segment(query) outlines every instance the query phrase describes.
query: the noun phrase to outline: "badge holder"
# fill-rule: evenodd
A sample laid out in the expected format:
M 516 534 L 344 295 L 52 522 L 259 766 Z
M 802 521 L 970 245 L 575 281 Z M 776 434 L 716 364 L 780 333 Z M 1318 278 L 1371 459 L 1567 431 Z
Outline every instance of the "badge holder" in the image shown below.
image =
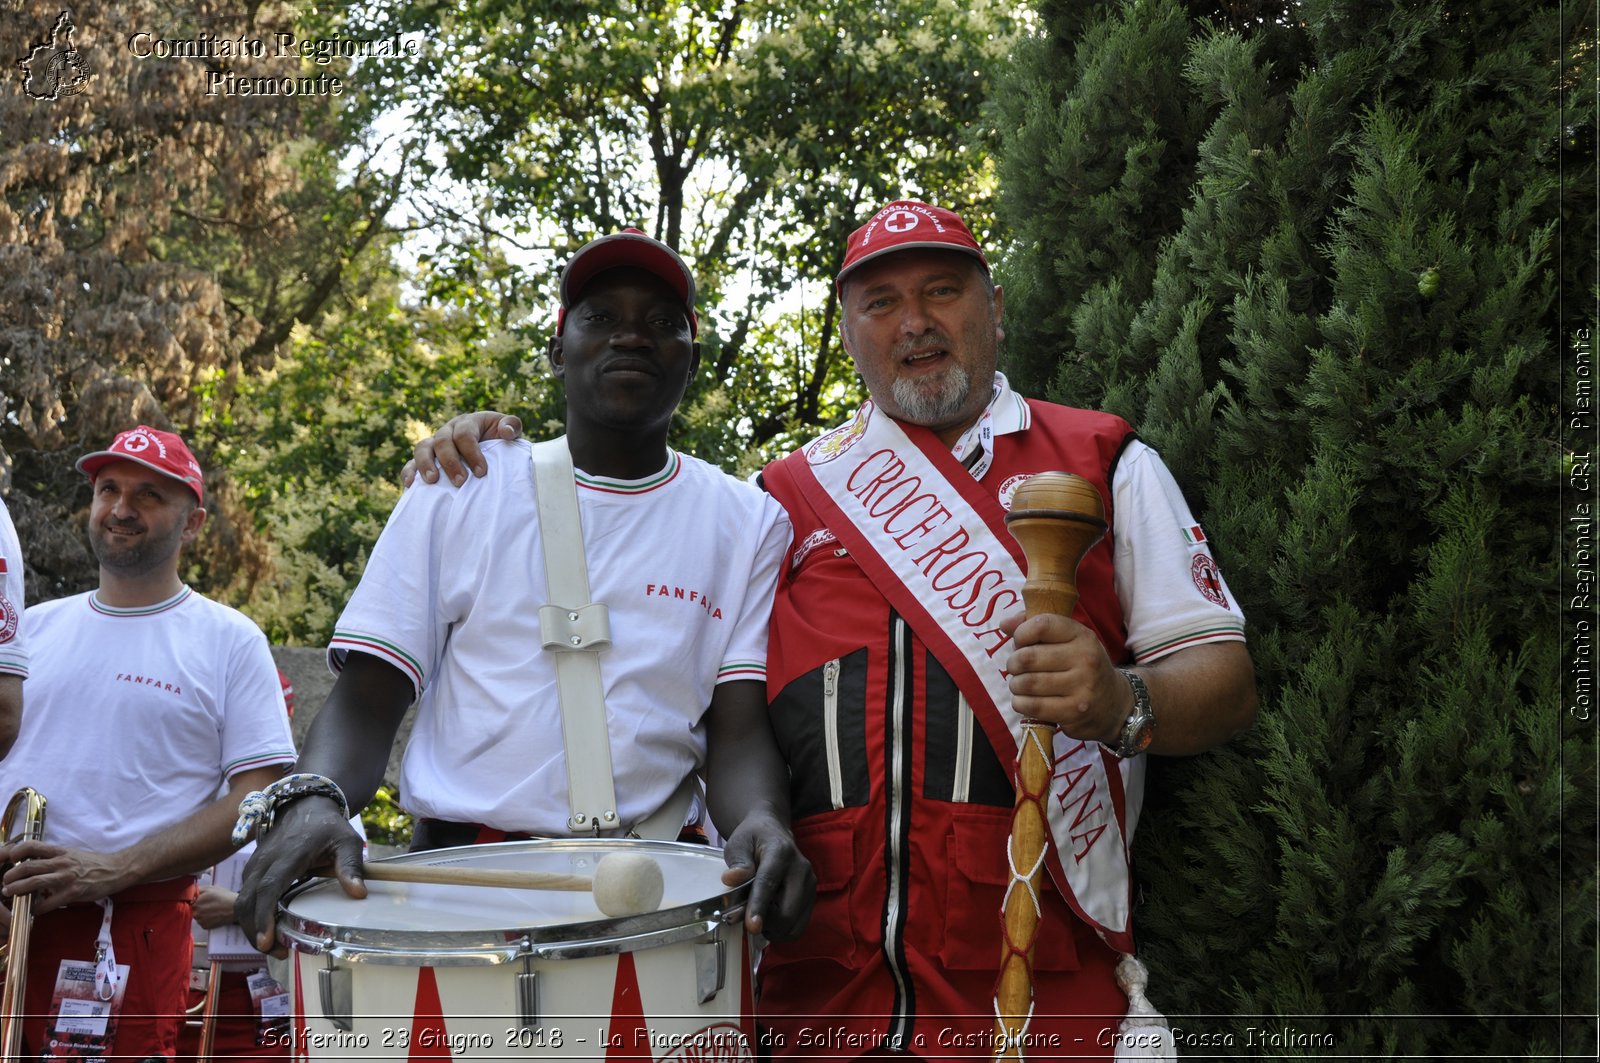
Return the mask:
M 282 1043 L 282 1034 L 289 1029 L 290 1003 L 288 992 L 265 968 L 247 974 L 247 984 L 256 1016 L 256 1044 L 260 1046 L 268 1043 L 269 1037 L 275 1043 Z
M 113 1042 L 126 988 L 129 966 L 117 964 L 111 937 L 112 902 L 108 897 L 98 902 L 104 910 L 93 961 L 62 960 L 51 1002 L 48 1041 L 42 1056 L 47 1059 L 98 1059 L 106 1057 Z

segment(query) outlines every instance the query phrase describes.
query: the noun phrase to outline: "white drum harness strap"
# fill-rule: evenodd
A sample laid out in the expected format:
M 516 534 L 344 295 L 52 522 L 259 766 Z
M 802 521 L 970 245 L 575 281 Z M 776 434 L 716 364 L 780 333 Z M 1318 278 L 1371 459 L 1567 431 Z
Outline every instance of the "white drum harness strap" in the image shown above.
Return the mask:
M 607 605 L 591 600 L 573 466 L 567 440 L 564 436 L 533 444 L 531 457 L 549 602 L 539 609 L 542 647 L 553 655 L 557 676 L 571 813 L 567 826 L 575 833 L 596 834 L 624 829 L 617 807 L 599 657 L 600 651 L 612 643 Z M 691 773 L 661 809 L 633 826 L 630 832 L 641 837 L 676 839 L 697 786 Z

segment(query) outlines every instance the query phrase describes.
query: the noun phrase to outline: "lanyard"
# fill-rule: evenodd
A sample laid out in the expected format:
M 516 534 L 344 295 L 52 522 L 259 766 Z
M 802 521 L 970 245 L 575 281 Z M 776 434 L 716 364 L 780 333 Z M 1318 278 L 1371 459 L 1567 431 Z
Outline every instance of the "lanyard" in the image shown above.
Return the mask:
M 994 434 L 992 413 L 994 397 L 979 419 L 963 433 L 952 449 L 953 454 L 968 468 L 974 480 L 981 481 L 993 463 L 994 447 Z M 1000 394 L 998 384 L 995 389 L 995 398 Z
M 103 919 L 96 941 L 95 964 L 95 992 L 97 1000 L 110 1001 L 115 997 L 119 984 L 118 968 L 111 936 L 113 905 L 111 898 L 107 897 L 97 902 L 103 909 Z

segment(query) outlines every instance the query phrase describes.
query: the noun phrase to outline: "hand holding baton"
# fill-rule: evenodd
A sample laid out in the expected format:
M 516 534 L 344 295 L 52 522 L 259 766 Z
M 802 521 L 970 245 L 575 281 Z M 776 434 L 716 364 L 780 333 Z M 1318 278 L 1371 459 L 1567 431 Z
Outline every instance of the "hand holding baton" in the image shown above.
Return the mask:
M 1016 794 L 1008 853 L 1011 875 L 1002 912 L 1004 947 L 996 991 L 996 1059 L 1022 1061 L 1021 1041 L 1033 1012 L 1032 966 L 1039 919 L 1039 892 L 1049 831 L 1045 804 L 1052 772 L 1053 724 L 1027 720 L 1017 760 Z M 1034 475 L 1017 488 L 1005 521 L 1027 557 L 1027 579 L 1022 590 L 1027 617 L 1048 613 L 1070 616 L 1077 602 L 1076 571 L 1084 555 L 1107 531 L 1101 497 L 1092 484 L 1081 477 L 1060 471 Z

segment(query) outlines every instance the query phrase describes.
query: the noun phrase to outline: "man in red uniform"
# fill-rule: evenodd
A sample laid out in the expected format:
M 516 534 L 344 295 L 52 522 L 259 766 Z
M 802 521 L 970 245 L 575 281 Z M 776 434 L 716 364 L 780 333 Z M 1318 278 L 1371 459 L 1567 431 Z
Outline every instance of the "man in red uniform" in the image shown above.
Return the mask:
M 1242 617 L 1170 472 L 1121 418 L 1021 398 L 996 371 L 1004 304 L 981 249 L 957 214 L 905 199 L 884 206 L 851 236 L 838 277 L 842 338 L 872 396 L 851 421 L 766 468 L 760 481 L 788 510 L 795 532 L 774 600 L 768 679 L 773 725 L 790 769 L 795 837 L 818 876 L 817 903 L 805 935 L 770 946 L 761 963 L 758 1009 L 774 1054 L 850 1057 L 885 1051 L 931 1058 L 991 1056 L 1010 817 L 1019 722 L 1025 716 L 1055 724 L 1048 847 L 1026 1051 L 1032 1059 L 1112 1056 L 1128 999 L 1118 981 L 1134 978 L 1128 849 L 1140 808 L 1146 752 L 1193 755 L 1251 725 L 1257 704 Z M 1022 619 L 1022 556 L 1002 523 L 1018 483 L 1048 469 L 1080 474 L 1099 491 L 1110 529 L 1079 566 L 1075 614 Z M 459 478 L 476 459 L 475 437 L 515 429 L 511 419 L 485 413 L 457 420 L 417 451 L 421 473 Z
M 1121 418 L 1021 398 L 996 371 L 1004 304 L 981 250 L 957 214 L 911 200 L 882 208 L 851 236 L 838 278 L 842 338 L 872 396 L 852 421 L 766 468 L 761 480 L 790 513 L 796 538 L 774 602 L 769 680 L 774 726 L 791 768 L 796 839 L 818 873 L 818 898 L 809 932 L 766 953 L 759 1009 L 779 1051 L 853 1055 L 877 1047 L 935 1058 L 990 1053 L 1013 788 L 1011 776 L 1022 715 L 1055 723 L 1048 878 L 1041 897 L 1029 1056 L 1109 1055 L 1127 1002 L 1115 976 L 1120 954 L 1132 954 L 1127 853 L 1141 798 L 1145 752 L 1195 754 L 1251 724 L 1256 700 L 1241 616 L 1170 473 Z M 1081 562 L 1075 614 L 1020 620 L 1021 554 L 1003 524 L 1018 483 L 1048 469 L 1083 475 L 1098 490 L 1111 528 Z

